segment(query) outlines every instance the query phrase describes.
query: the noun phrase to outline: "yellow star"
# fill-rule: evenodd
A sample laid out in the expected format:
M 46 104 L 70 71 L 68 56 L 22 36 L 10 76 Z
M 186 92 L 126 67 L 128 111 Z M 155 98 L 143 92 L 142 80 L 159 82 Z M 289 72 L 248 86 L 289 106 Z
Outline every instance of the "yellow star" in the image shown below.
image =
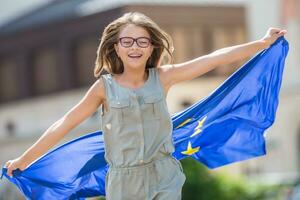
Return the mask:
M 191 121 L 191 118 L 190 118 L 186 120 L 176 127 L 176 129 L 180 127 L 181 127 L 186 124 L 190 121 Z
M 198 126 L 194 129 L 198 129 L 202 127 L 204 122 L 207 117 L 206 115 L 202 120 L 199 121 Z
M 200 129 L 196 129 L 195 132 L 189 137 L 192 137 L 198 134 L 203 130 Z
M 192 137 L 198 134 L 203 130 L 199 129 L 202 127 L 205 120 L 207 116 L 206 116 L 201 120 L 199 121 L 197 127 L 195 128 L 195 132 L 189 137 Z
M 200 149 L 200 147 L 192 148 L 191 143 L 190 141 L 188 144 L 187 150 L 186 151 L 182 151 L 181 153 L 187 155 L 191 155 L 199 151 Z

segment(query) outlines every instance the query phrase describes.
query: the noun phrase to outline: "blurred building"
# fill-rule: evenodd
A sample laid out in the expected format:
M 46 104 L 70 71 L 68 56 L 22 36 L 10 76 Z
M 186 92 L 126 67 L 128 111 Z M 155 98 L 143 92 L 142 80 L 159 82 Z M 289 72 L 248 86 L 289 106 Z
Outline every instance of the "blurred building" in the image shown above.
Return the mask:
M 230 46 L 261 38 L 270 26 L 285 26 L 289 32 L 287 38 L 292 45 L 290 51 L 286 68 L 281 100 L 275 124 L 268 132 L 267 138 L 268 146 L 268 155 L 252 160 L 227 166 L 220 169 L 235 174 L 245 174 L 251 177 L 271 177 L 270 181 L 281 181 L 299 176 L 300 162 L 299 156 L 300 150 L 300 112 L 299 107 L 300 99 L 298 74 L 300 61 L 296 54 L 300 47 L 298 36 L 300 29 L 300 21 L 299 12 L 292 15 L 290 9 L 295 9 L 297 0 L 268 0 L 264 1 L 228 0 L 224 1 L 210 0 L 185 0 L 151 1 L 115 0 L 109 1 L 87 0 L 53 0 L 46 3 L 8 22 L 0 27 L 0 159 L 0 165 L 4 165 L 6 161 L 22 154 L 27 148 L 31 146 L 46 129 L 61 117 L 81 99 L 96 79 L 93 75 L 93 69 L 97 50 L 104 27 L 113 20 L 130 11 L 138 11 L 144 13 L 156 22 L 173 37 L 175 48 L 174 56 L 175 62 L 182 62 L 206 54 L 223 47 Z M 245 60 L 225 66 L 221 66 L 203 76 L 191 81 L 174 86 L 170 91 L 167 99 L 171 113 L 176 112 L 206 96 L 213 90 L 229 75 L 247 60 Z M 100 119 L 97 111 L 62 140 L 60 144 L 80 135 L 100 129 Z M 0 196 L 4 196 L 5 190 L 1 189 Z M 269 17 L 265 17 L 267 9 Z
M 272 0 L 263 1 L 255 0 L 248 4 L 249 19 L 248 27 L 251 32 L 252 39 L 257 38 L 265 32 L 267 27 L 271 26 L 284 28 L 288 30 L 288 34 L 285 36 L 289 42 L 290 48 L 285 67 L 282 86 L 276 120 L 272 127 L 267 132 L 266 138 L 267 146 L 267 155 L 260 158 L 251 160 L 241 164 L 242 171 L 252 177 L 265 182 L 276 183 L 281 182 L 288 183 L 292 183 L 300 179 L 300 90 L 300 81 L 299 77 L 300 71 L 300 59 L 299 55 L 300 49 L 300 41 L 299 37 L 300 31 L 300 1 L 296 0 Z

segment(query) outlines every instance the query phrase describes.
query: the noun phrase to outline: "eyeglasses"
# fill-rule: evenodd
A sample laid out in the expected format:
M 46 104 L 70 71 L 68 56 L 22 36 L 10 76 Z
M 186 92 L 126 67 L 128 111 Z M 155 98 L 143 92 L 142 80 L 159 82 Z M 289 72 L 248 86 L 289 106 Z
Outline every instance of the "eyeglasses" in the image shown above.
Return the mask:
M 150 45 L 151 41 L 151 39 L 146 37 L 140 37 L 136 38 L 128 37 L 122 37 L 120 38 L 119 39 L 120 43 L 123 47 L 128 48 L 132 46 L 133 46 L 133 45 L 136 40 L 137 45 L 142 48 L 146 48 Z

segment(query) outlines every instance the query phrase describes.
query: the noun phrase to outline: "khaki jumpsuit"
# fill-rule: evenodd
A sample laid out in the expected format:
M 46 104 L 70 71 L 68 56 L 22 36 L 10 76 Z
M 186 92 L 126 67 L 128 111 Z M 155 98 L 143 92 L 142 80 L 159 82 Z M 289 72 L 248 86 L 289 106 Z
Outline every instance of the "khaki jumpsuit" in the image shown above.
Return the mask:
M 105 187 L 107 200 L 177 200 L 181 199 L 181 191 L 186 178 L 183 172 L 180 162 L 171 155 L 174 151 L 174 147 L 172 137 L 172 124 L 171 117 L 168 111 L 165 93 L 159 79 L 157 68 L 149 68 L 148 78 L 144 85 L 137 89 L 131 89 L 120 85 L 113 79 L 113 75 L 109 74 L 102 75 L 104 83 L 107 101 L 108 111 L 106 112 L 102 105 L 101 111 L 102 125 L 105 148 L 105 158 L 110 167 L 106 176 L 106 183 Z

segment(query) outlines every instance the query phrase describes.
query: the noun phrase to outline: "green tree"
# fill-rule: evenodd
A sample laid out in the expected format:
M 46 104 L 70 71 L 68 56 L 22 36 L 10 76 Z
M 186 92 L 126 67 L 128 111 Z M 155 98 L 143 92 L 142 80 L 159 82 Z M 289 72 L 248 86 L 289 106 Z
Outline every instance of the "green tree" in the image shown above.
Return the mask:
M 253 183 L 243 178 L 234 178 L 229 176 L 225 174 L 215 173 L 211 173 L 207 167 L 200 163 L 190 158 L 186 158 L 181 161 L 183 166 L 186 177 L 186 181 L 183 187 L 182 195 L 184 200 L 261 200 L 270 199 L 266 197 L 272 192 L 272 199 L 275 199 L 274 195 L 278 192 L 278 188 L 274 187 L 266 186 L 261 184 Z

